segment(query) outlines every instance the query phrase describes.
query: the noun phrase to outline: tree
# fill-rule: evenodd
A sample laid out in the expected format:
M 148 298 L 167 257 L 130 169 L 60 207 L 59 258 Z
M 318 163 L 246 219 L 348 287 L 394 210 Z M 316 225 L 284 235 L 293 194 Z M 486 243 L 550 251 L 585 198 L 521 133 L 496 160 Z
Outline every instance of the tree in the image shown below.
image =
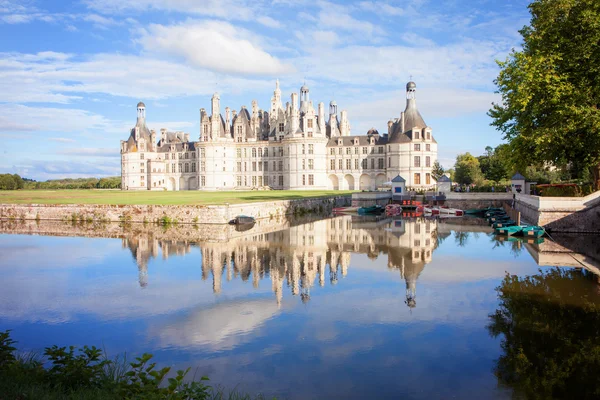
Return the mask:
M 506 61 L 498 62 L 501 70 L 495 82 L 502 97 L 502 104 L 494 104 L 487 114 L 493 118 L 492 125 L 498 128 L 509 142 L 515 156 L 520 162 L 529 164 L 547 162 L 559 166 L 571 163 L 575 170 L 581 173 L 589 168 L 596 188 L 600 187 L 600 85 L 597 80 L 600 75 L 600 0 L 535 0 L 530 4 L 531 22 L 520 31 L 523 38 L 522 51 L 513 50 Z
M 431 173 L 434 179 L 437 181 L 444 175 L 445 171 L 443 167 L 441 165 L 437 159 L 433 164 Z
M 497 183 L 502 180 L 508 178 L 508 173 L 506 169 L 505 165 L 499 154 L 502 147 L 506 145 L 500 145 L 495 149 L 490 146 L 485 147 L 486 152 L 484 155 L 477 157 L 480 164 L 480 168 L 483 175 L 484 175 L 485 179 L 493 181 Z
M 480 168 L 479 161 L 474 156 L 467 152 L 467 153 L 458 155 L 456 160 L 455 167 L 454 180 L 460 184 L 465 184 L 469 185 L 474 183 L 478 184 L 483 181 L 483 177 Z
M 496 313 L 489 315 L 490 323 L 487 328 L 493 337 L 502 336 L 502 354 L 497 361 L 494 372 L 500 383 L 514 388 L 518 395 L 531 399 L 569 398 L 578 399 L 600 399 L 600 376 L 596 373 L 600 367 L 600 344 L 598 340 L 600 321 L 600 294 L 597 289 L 596 276 L 585 270 L 557 268 L 531 276 L 521 277 L 507 274 L 497 291 L 500 302 Z

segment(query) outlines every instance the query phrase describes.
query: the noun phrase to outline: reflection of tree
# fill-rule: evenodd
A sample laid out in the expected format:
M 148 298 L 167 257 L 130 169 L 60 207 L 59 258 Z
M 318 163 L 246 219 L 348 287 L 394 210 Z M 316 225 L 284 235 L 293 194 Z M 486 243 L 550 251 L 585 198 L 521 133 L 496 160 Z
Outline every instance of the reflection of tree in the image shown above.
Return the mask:
M 455 241 L 458 246 L 463 247 L 467 244 L 470 233 L 468 232 L 467 232 L 458 231 L 454 232 Z
M 555 269 L 529 277 L 523 278 L 507 275 L 497 290 L 500 301 L 499 308 L 490 316 L 491 322 L 488 328 L 492 336 L 503 335 L 502 349 L 504 353 L 497 361 L 495 373 L 501 383 L 512 386 L 518 394 L 523 394 L 528 398 L 568 398 L 577 399 L 600 398 L 600 312 L 600 297 L 592 280 L 594 276 L 587 271 Z

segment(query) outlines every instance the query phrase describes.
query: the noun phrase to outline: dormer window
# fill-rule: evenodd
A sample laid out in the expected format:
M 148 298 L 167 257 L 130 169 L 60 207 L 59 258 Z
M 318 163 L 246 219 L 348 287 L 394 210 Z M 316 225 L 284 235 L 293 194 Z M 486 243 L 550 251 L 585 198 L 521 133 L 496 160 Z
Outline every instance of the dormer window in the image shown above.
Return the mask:
M 420 139 L 420 132 L 416 131 L 414 131 L 414 139 Z

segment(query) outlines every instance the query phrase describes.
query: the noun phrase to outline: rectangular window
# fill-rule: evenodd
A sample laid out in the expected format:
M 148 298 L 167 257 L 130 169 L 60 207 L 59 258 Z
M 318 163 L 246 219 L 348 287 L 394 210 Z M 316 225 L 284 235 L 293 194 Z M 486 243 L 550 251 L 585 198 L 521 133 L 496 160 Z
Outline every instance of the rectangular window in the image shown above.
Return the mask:
M 384 152 L 384 148 L 383 146 L 379 146 L 378 150 L 379 154 L 383 154 Z
M 284 155 L 284 151 L 283 147 L 280 147 L 279 150 L 279 156 L 283 156 Z
M 181 173 L 182 171 L 182 165 L 180 162 L 178 165 L 178 172 Z
M 178 159 L 182 159 L 183 158 L 182 153 L 178 153 Z
M 258 156 L 261 157 L 262 157 L 263 151 L 262 153 L 262 148 L 258 148 Z
M 247 164 L 245 161 L 243 165 L 244 167 L 244 172 L 248 171 L 247 170 Z
M 257 178 L 256 176 L 252 176 L 252 186 L 255 187 L 257 183 Z
M 277 171 L 277 165 L 276 161 L 273 161 L 273 171 Z
M 307 124 L 308 128 L 312 128 L 313 126 L 313 121 L 312 119 L 308 119 Z
M 188 173 L 189 171 L 189 163 L 185 163 L 185 172 Z
M 426 184 L 429 185 L 431 184 L 431 177 L 430 173 L 426 173 Z
M 236 170 L 237 172 L 241 172 L 242 168 L 242 164 L 241 162 L 237 162 L 237 166 Z
M 354 154 L 359 154 L 359 149 L 360 148 L 356 147 L 354 149 Z
M 265 148 L 264 151 L 264 157 L 268 157 L 269 151 L 268 153 L 268 148 Z
M 306 184 L 306 179 L 305 175 L 302 175 L 302 185 L 305 186 Z
M 241 158 L 242 155 L 241 150 L 242 152 L 241 148 L 239 148 L 236 150 L 237 158 Z
M 308 162 L 308 168 L 309 170 L 313 170 L 314 168 L 314 161 L 313 159 L 309 159 Z
M 368 169 L 368 161 L 367 159 L 363 159 L 361 162 L 362 169 Z
M 176 172 L 176 168 L 174 163 L 172 164 L 171 165 L 171 172 L 174 173 Z
M 353 160 L 355 161 L 354 164 L 355 164 L 354 168 L 358 170 L 359 168 L 359 160 L 357 159 Z
M 346 154 L 349 155 L 351 154 L 351 150 L 353 150 L 349 147 L 347 147 L 346 150 Z
M 301 154 L 305 154 L 305 146 L 303 143 L 302 146 Z
M 144 153 L 140 153 L 140 159 L 142 159 L 143 161 L 144 157 Z
M 191 168 L 192 172 L 196 172 L 196 164 L 195 162 L 191 164 Z
M 420 178 L 420 173 L 415 173 L 414 176 L 414 184 L 419 185 L 421 183 Z
M 283 177 L 281 174 L 279 177 L 279 186 L 283 186 Z
M 426 156 L 426 165 L 424 166 L 428 167 L 431 167 L 430 162 L 430 156 Z
M 429 132 L 426 133 L 427 137 L 427 140 L 430 140 L 431 138 L 431 133 Z
M 420 167 L 421 165 L 420 160 L 420 156 L 415 156 L 414 159 L 414 167 Z
M 256 148 L 252 148 L 252 157 L 256 157 L 257 155 L 257 150 Z
M 362 154 L 368 154 L 367 147 L 363 147 L 362 150 Z
M 335 170 L 335 161 L 336 160 L 332 159 L 330 161 L 330 168 L 331 170 Z
M 339 146 L 338 153 L 339 154 L 341 155 L 343 150 L 341 147 L 340 147 Z
M 391 166 L 391 157 L 388 157 L 388 168 L 392 167 Z
M 314 146 L 313 144 L 309 144 L 308 147 L 308 154 L 314 154 Z
M 192 154 L 192 158 L 195 159 L 196 158 L 196 154 L 194 151 Z
M 201 148 L 200 150 L 200 154 L 203 159 L 206 155 L 206 153 L 205 148 Z
M 306 164 L 304 159 L 302 159 L 302 170 L 305 170 L 306 168 L 305 164 Z
M 185 154 L 185 158 L 184 156 L 185 159 L 189 159 L 189 154 L 187 151 Z
M 431 145 L 430 144 L 426 144 L 426 151 L 431 151 Z
M 201 186 L 206 186 L 206 178 L 205 176 L 201 176 Z
M 265 172 L 269 170 L 269 166 L 268 168 L 269 164 L 268 161 L 265 161 L 264 164 L 264 170 Z
M 384 167 L 384 160 L 383 158 L 379 158 L 378 161 L 378 169 L 383 169 Z
M 284 130 L 284 123 L 279 123 L 279 132 L 283 132 Z
M 351 169 L 351 161 L 352 160 L 348 159 L 346 161 L 346 169 L 349 169 L 347 170 Z
M 330 155 L 335 155 L 335 148 L 330 148 Z
M 310 174 L 308 176 L 309 186 L 313 186 L 314 184 L 314 175 Z
M 371 169 L 375 169 L 375 159 L 371 159 Z
M 241 176 L 237 176 L 237 186 L 240 187 L 242 186 L 242 178 Z
M 261 176 L 258 177 L 259 186 L 261 186 L 262 188 L 263 184 L 263 177 Z
M 278 164 L 279 171 L 283 171 L 283 161 L 279 161 Z
M 415 131 L 414 134 L 414 138 L 416 139 L 420 139 L 420 132 Z
M 262 162 L 258 162 L 258 168 L 259 172 L 262 172 L 262 164 L 263 166 Z
M 145 186 L 145 176 L 142 176 L 141 179 L 141 186 Z
M 418 151 L 422 150 L 420 148 L 420 144 L 414 144 L 414 151 Z
M 255 161 L 253 162 L 252 163 L 252 171 L 255 172 L 257 171 L 257 166 Z

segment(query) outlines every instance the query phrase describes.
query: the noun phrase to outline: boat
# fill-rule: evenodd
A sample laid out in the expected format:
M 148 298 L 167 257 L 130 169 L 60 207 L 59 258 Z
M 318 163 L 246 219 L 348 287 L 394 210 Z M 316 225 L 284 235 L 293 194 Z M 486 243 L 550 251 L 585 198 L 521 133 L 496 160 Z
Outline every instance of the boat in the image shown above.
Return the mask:
M 482 217 L 484 213 L 487 212 L 487 209 L 466 209 L 468 210 L 464 210 L 464 213 L 468 215 L 482 215 Z
M 383 207 L 379 205 L 374 205 L 376 206 L 366 207 L 362 207 L 358 208 L 358 214 L 376 214 L 380 213 L 384 211 Z
M 237 216 L 229 222 L 229 224 L 236 225 L 250 224 L 254 224 L 256 221 L 254 217 L 244 215 L 241 215 Z
M 403 207 L 398 204 L 388 204 L 385 208 L 385 212 L 387 216 L 398 216 L 402 215 Z
M 508 220 L 511 218 L 507 215 L 500 215 L 496 216 L 490 217 L 487 219 L 489 223 L 499 222 Z
M 495 230 L 496 234 L 505 235 L 511 236 L 519 233 L 522 231 L 523 227 L 518 225 L 513 226 L 496 228 Z
M 439 210 L 440 214 L 448 214 L 458 216 L 462 216 L 464 215 L 464 211 L 459 209 L 446 207 L 440 207 Z
M 494 229 L 499 228 L 505 227 L 512 226 L 516 225 L 516 222 L 512 220 L 508 220 L 506 221 L 501 221 L 493 223 L 492 226 Z
M 545 235 L 545 233 L 546 233 L 544 228 L 539 226 L 528 226 L 523 228 L 521 234 L 525 237 L 532 237 L 539 238 Z
M 434 208 L 426 206 L 424 206 L 423 208 L 422 206 L 423 212 L 426 215 L 438 215 L 440 214 L 440 210 L 438 208 Z

